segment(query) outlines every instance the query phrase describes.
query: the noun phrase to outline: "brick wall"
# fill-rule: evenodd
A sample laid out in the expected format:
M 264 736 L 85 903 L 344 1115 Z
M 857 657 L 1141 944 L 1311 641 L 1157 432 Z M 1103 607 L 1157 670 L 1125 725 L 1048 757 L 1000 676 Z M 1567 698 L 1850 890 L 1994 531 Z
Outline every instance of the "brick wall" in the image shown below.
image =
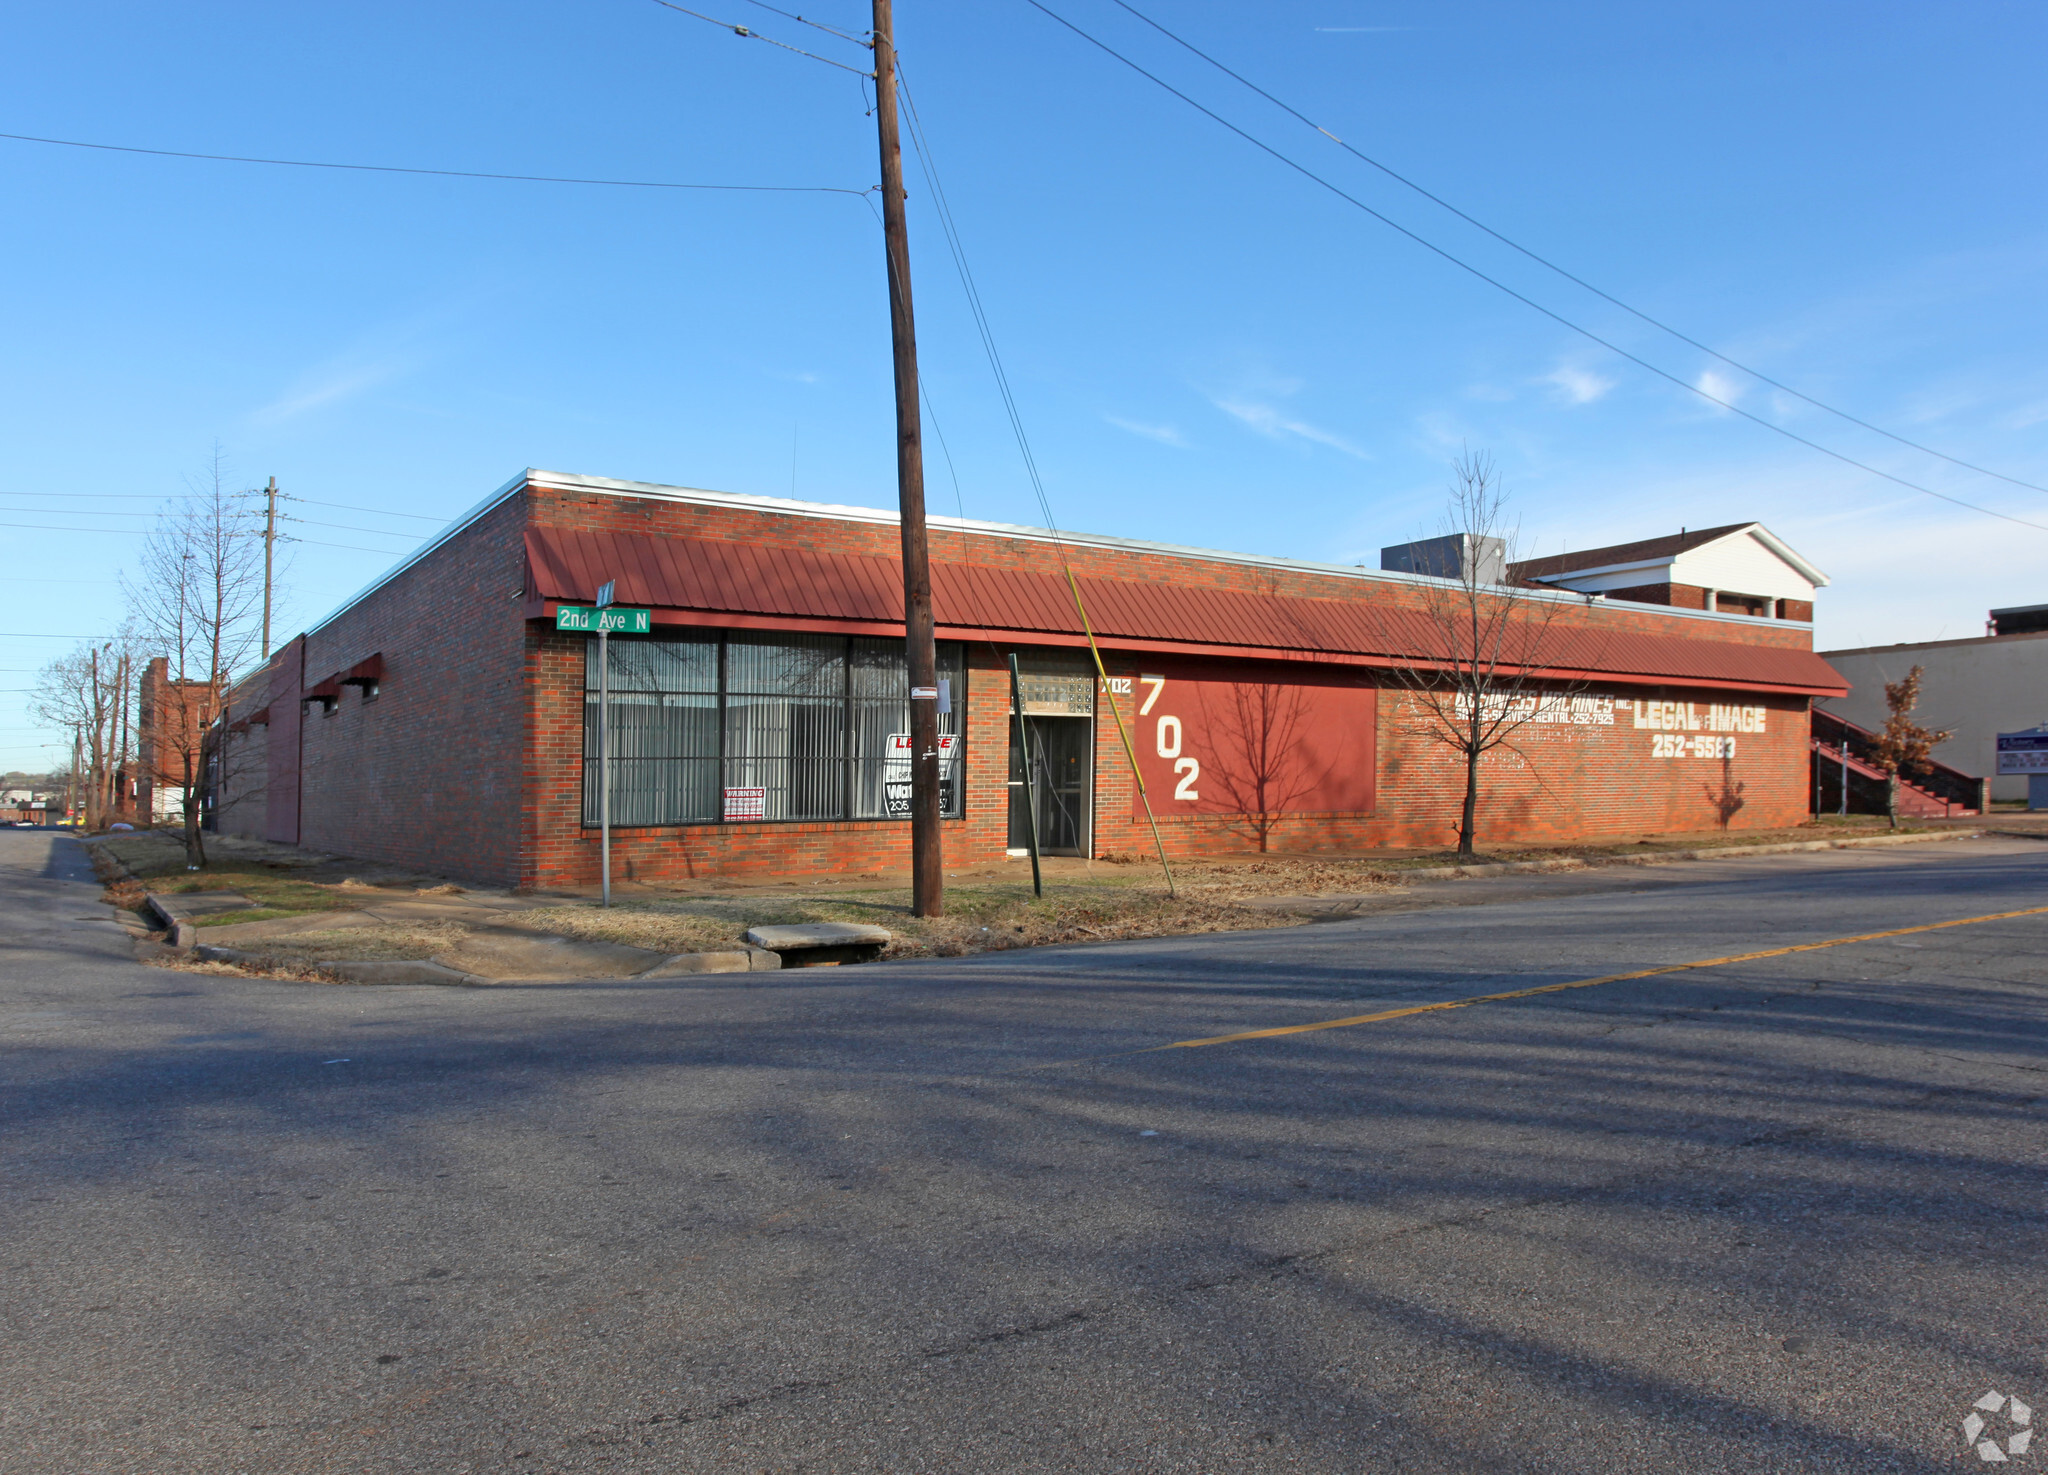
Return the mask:
M 522 619 L 522 532 L 526 523 L 885 555 L 899 551 L 894 525 L 540 489 L 516 496 L 305 639 L 307 685 L 381 652 L 386 671 L 375 702 L 344 688 L 330 716 L 313 706 L 305 716 L 302 844 L 494 882 L 539 888 L 592 883 L 598 875 L 598 835 L 581 824 L 583 639 Z M 1613 686 L 1620 700 L 1615 727 L 1533 730 L 1520 754 L 1495 754 L 1483 768 L 1479 839 L 1484 843 L 1795 823 L 1806 813 L 1805 700 Z M 909 864 L 907 822 L 864 820 L 615 829 L 612 874 L 620 881 L 790 873 L 872 873 Z M 1372 813 L 1288 816 L 1271 830 L 1274 849 L 1332 851 L 1451 843 L 1462 787 L 1458 756 L 1419 739 L 1408 694 L 1383 680 L 1375 745 L 1379 790 Z M 949 866 L 999 859 L 1007 848 L 1008 676 L 1001 651 L 984 642 L 967 646 L 965 818 L 943 824 Z M 1255 592 L 1420 603 L 1405 584 L 1069 544 L 1076 573 Z M 1652 697 L 1697 703 L 1746 701 L 1769 709 L 1765 732 L 1740 734 L 1731 759 L 1652 758 L 1653 731 L 1632 726 L 1632 700 Z M 1151 837 L 1134 813 L 1130 772 L 1104 697 L 1097 697 L 1093 850 L 1098 854 L 1150 851 Z M 1797 624 L 1695 626 L 1656 611 L 1606 603 L 1561 605 L 1558 623 L 1810 650 L 1811 630 Z M 941 530 L 933 535 L 934 559 L 1059 571 L 1059 550 L 1044 541 Z M 1160 826 L 1171 853 L 1250 850 L 1250 827 L 1227 816 L 1167 817 Z M 1139 675 L 1143 659 L 1105 652 L 1112 675 Z M 1116 697 L 1128 719 L 1138 694 Z
M 305 637 L 305 679 L 309 687 L 379 653 L 386 665 L 375 700 L 353 686 L 342 688 L 330 714 L 314 703 L 303 714 L 299 842 L 305 846 L 400 863 L 446 874 L 508 884 L 518 880 L 525 791 L 521 755 L 529 748 L 529 706 L 522 652 L 530 642 L 523 619 L 523 508 L 515 495 L 441 547 Z

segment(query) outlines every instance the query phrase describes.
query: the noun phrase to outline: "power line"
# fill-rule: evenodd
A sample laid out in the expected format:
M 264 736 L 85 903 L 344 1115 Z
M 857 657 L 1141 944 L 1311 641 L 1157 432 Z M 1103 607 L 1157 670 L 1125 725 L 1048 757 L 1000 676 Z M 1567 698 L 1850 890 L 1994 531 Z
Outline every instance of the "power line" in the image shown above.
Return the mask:
M 1907 447 L 1964 468 L 2030 490 L 2048 493 L 2048 488 L 1986 468 L 1909 439 L 1817 399 L 1719 351 L 1600 288 L 1553 261 L 1524 246 L 1387 165 L 1356 148 L 1296 109 L 1123 0 L 1113 0 L 1119 7 L 1380 172 L 1534 262 L 1653 327 L 1767 385 L 1827 413 Z
M 1049 531 L 1057 532 L 1057 525 L 1026 432 L 960 237 L 908 84 L 898 71 L 914 149 L 930 189 L 935 208 L 966 297 L 1037 500 Z
M 117 145 L 0 132 L 0 139 L 154 156 L 263 165 L 510 181 L 647 189 L 666 189 L 738 192 L 827 193 L 861 196 L 870 191 L 836 187 L 711 184 L 524 175 L 462 170 L 225 155 Z
M 43 490 L 0 490 L 0 496 L 16 497 L 56 495 L 74 499 L 91 498 L 97 500 L 101 499 L 148 500 L 157 499 L 157 494 L 98 494 L 71 492 L 51 492 Z
M 653 0 L 659 5 L 730 31 L 741 38 L 761 40 L 779 48 L 864 77 L 874 75 L 869 72 L 770 38 L 745 26 L 723 21 L 677 4 L 670 0 Z M 769 10 L 775 7 L 763 6 Z
M 349 504 L 339 504 L 281 493 L 280 500 L 396 518 L 444 523 L 449 519 L 441 516 L 402 513 L 383 509 L 366 508 Z M 157 494 L 105 494 L 63 492 L 54 494 L 68 499 L 102 499 L 178 501 L 177 497 L 161 497 Z M 154 514 L 117 511 L 103 512 L 62 513 L 62 515 L 89 515 L 146 516 Z M 0 496 L 11 497 L 45 496 L 53 494 L 46 491 L 0 491 Z M 61 509 L 32 509 L 8 508 L 15 512 L 47 512 Z M 261 489 L 251 489 L 238 495 L 261 495 Z
M 352 531 L 396 538 L 412 538 L 414 535 L 349 525 L 340 525 L 280 514 L 280 521 L 287 521 L 301 525 L 315 526 L 335 530 Z
M 782 10 L 761 0 L 747 0 L 751 4 L 818 30 L 823 31 L 872 50 L 873 43 L 866 33 L 856 34 L 843 31 L 836 28 L 807 18 L 797 13 Z
M 1968 502 L 1875 467 L 1805 437 L 1711 393 L 1578 324 L 1520 292 L 1389 217 L 1189 96 L 1042 4 L 1040 0 L 1024 0 L 1029 5 L 1261 151 L 1439 257 L 1575 333 L 1688 392 L 1775 433 L 1847 465 L 1919 493 L 1986 515 L 2048 533 L 2048 524 L 2035 523 Z
M 353 545 L 342 545 L 316 540 L 281 534 L 278 538 L 282 541 L 313 546 L 368 552 L 387 557 L 395 557 L 402 556 L 402 550 L 371 549 Z
M 80 517 L 114 517 L 147 518 L 157 515 L 151 512 L 135 511 L 87 509 L 75 511 L 63 508 L 32 508 L 6 507 L 4 511 L 19 515 L 60 515 Z
M 443 523 L 450 520 L 445 517 L 417 514 L 408 514 L 328 502 L 281 493 L 280 499 L 310 505 L 369 513 L 375 515 Z
M 1 527 L 56 531 L 101 535 L 126 536 L 146 536 L 146 530 L 136 529 L 110 529 L 86 527 L 4 523 L 0 523 Z

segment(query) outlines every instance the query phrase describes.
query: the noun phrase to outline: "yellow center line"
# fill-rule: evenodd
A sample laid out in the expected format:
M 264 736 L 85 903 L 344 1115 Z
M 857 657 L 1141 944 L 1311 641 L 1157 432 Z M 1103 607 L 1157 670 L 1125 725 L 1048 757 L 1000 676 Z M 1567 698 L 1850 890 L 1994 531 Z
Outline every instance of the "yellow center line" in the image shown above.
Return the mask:
M 2048 914 L 2048 906 L 2043 906 L 1857 935 L 1531 987 L 1421 1005 L 1413 1005 L 1335 1019 L 1254 1030 L 1181 1041 L 1053 1064 L 1074 1065 L 1176 1049 L 1189 1049 L 1363 1025 L 1434 1012 L 1445 1011 L 1687 971 L 1731 965 L 1799 953 L 1962 926 Z

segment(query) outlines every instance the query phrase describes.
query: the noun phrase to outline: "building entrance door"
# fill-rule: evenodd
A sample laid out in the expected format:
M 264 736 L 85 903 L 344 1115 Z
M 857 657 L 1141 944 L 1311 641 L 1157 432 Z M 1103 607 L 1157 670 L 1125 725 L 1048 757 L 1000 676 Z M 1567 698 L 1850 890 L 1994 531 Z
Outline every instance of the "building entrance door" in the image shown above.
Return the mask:
M 1092 720 L 1083 716 L 1026 717 L 1022 720 L 1036 788 L 1039 845 L 1042 855 L 1088 855 L 1092 801 Z M 1010 757 L 1008 849 L 1023 852 L 1030 844 L 1030 819 L 1027 806 L 1022 758 L 1013 744 Z

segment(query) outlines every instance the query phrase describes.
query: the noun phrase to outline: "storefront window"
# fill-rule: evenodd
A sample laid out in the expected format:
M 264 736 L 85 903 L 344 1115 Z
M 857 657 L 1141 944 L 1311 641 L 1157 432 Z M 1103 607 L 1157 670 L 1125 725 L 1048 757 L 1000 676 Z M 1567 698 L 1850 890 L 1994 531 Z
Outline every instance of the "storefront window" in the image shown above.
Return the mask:
M 612 823 L 620 827 L 712 822 L 722 819 L 813 820 L 906 817 L 909 770 L 906 658 L 901 640 L 739 633 L 696 641 L 611 637 Z M 953 819 L 963 814 L 965 663 L 959 645 L 942 643 L 938 649 L 940 679 L 949 689 L 952 711 L 942 713 L 942 812 Z M 594 639 L 586 646 L 584 824 L 598 823 L 598 677 Z

